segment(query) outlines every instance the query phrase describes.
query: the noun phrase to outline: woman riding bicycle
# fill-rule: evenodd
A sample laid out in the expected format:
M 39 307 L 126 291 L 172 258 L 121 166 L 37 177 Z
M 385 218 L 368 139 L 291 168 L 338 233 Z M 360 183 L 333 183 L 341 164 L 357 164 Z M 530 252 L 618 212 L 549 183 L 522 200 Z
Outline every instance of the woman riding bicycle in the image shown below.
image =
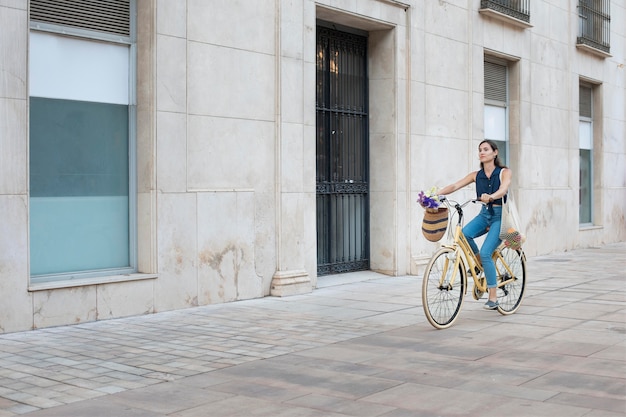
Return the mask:
M 444 195 L 452 193 L 475 181 L 476 187 L 477 199 L 484 203 L 479 214 L 463 228 L 463 232 L 474 253 L 479 255 L 479 260 L 485 272 L 489 297 L 483 308 L 490 310 L 498 309 L 496 269 L 492 259 L 493 253 L 501 243 L 499 236 L 502 210 L 503 198 L 507 193 L 512 177 L 511 170 L 502 164 L 498 158 L 498 147 L 492 140 L 483 140 L 479 145 L 479 157 L 481 170 L 471 172 L 462 179 L 439 190 L 437 194 Z M 475 243 L 474 239 L 485 234 L 488 233 L 480 250 Z

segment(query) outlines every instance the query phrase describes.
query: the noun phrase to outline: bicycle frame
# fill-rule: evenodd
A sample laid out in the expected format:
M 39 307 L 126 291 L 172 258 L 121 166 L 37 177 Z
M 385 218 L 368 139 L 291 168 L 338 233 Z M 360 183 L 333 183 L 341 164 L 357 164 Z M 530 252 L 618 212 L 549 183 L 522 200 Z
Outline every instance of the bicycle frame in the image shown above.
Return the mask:
M 479 279 L 475 272 L 475 268 L 479 268 L 477 259 L 465 237 L 462 232 L 463 220 L 463 212 L 462 207 L 469 203 L 471 200 L 461 205 L 457 203 L 453 207 L 449 201 L 445 199 L 442 201 L 447 205 L 449 212 L 453 208 L 457 210 L 458 216 L 458 220 L 454 230 L 452 242 L 442 244 L 443 247 L 448 247 L 454 251 L 454 262 L 452 266 L 452 276 L 449 281 L 448 285 L 453 286 L 456 281 L 459 265 L 462 265 L 462 271 L 466 271 L 468 266 L 476 285 L 480 286 Z M 448 272 L 449 264 L 451 259 L 447 259 L 444 265 L 444 270 Z M 444 280 L 447 274 L 443 274 L 440 280 L 440 287 L 443 286 Z M 466 280 L 466 273 L 464 272 L 460 279 Z M 451 226 L 453 216 L 452 214 L 449 221 Z
M 459 265 L 462 265 L 463 276 L 460 279 L 467 279 L 467 271 L 471 274 L 475 285 L 481 293 L 487 291 L 486 280 L 480 278 L 480 273 L 484 271 L 462 231 L 463 221 L 463 212 L 462 208 L 470 202 L 474 202 L 477 200 L 470 200 L 463 204 L 455 203 L 454 208 L 448 199 L 443 199 L 449 210 L 453 208 L 457 211 L 459 218 L 455 227 L 451 243 L 443 243 L 442 246 L 454 250 L 454 263 L 452 266 L 452 276 L 449 281 L 448 285 L 453 286 L 456 281 Z M 515 279 L 514 274 L 500 252 L 502 245 L 494 251 L 492 256 L 496 267 L 496 275 L 501 278 L 498 282 L 497 287 L 502 287 Z M 447 260 L 443 266 L 447 272 L 449 265 L 449 260 Z M 441 278 L 440 286 L 443 286 L 443 282 L 446 275 L 445 273 Z M 452 215 L 450 221 L 452 224 Z M 500 270 L 503 266 L 504 270 Z M 467 285 L 465 287 L 467 292 Z

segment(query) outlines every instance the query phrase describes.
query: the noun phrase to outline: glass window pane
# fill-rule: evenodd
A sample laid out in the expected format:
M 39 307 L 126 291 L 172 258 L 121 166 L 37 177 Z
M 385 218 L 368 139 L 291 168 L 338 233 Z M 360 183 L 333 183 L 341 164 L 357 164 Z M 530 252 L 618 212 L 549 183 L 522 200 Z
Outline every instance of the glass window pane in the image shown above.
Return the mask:
M 592 152 L 589 150 L 581 149 L 579 154 L 580 158 L 580 175 L 579 202 L 579 223 L 592 223 L 592 187 L 591 171 L 592 163 L 591 158 Z
M 30 96 L 67 99 L 73 100 L 122 104 L 129 104 L 129 87 L 130 49 L 128 45 L 123 45 L 92 41 L 60 36 L 47 33 L 31 32 L 29 40 L 29 69 L 30 73 L 29 84 Z
M 484 110 L 484 123 L 485 139 L 489 139 L 499 141 L 506 141 L 506 108 L 504 107 L 485 105 Z
M 580 149 L 585 149 L 592 150 L 592 126 L 591 122 L 585 121 L 579 121 L 579 137 Z
M 126 267 L 130 266 L 129 249 L 129 201 L 128 106 L 30 97 L 30 217 L 31 275 L 35 275 Z

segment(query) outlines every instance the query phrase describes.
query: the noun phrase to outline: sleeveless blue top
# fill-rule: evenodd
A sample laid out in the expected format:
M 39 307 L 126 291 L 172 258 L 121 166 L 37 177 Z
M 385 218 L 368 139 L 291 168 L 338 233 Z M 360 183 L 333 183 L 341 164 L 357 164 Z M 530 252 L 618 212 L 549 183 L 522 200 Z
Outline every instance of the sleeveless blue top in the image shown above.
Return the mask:
M 477 173 L 475 181 L 476 183 L 476 188 L 477 198 L 479 198 L 483 193 L 490 194 L 494 193 L 499 189 L 501 184 L 500 179 L 500 173 L 503 168 L 496 166 L 490 177 L 487 177 L 483 168 Z M 499 205 L 503 204 L 502 198 L 493 201 L 491 204 Z

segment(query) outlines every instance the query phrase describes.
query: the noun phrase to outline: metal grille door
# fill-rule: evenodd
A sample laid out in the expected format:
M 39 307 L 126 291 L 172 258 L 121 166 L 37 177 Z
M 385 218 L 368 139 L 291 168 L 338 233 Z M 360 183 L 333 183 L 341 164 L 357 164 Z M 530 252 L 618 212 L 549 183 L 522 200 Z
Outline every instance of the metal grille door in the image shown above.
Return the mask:
M 316 145 L 317 163 L 316 179 L 317 185 L 317 245 L 318 275 L 369 269 L 368 144 L 368 133 L 366 37 L 317 26 L 317 79 L 316 106 L 317 140 Z

